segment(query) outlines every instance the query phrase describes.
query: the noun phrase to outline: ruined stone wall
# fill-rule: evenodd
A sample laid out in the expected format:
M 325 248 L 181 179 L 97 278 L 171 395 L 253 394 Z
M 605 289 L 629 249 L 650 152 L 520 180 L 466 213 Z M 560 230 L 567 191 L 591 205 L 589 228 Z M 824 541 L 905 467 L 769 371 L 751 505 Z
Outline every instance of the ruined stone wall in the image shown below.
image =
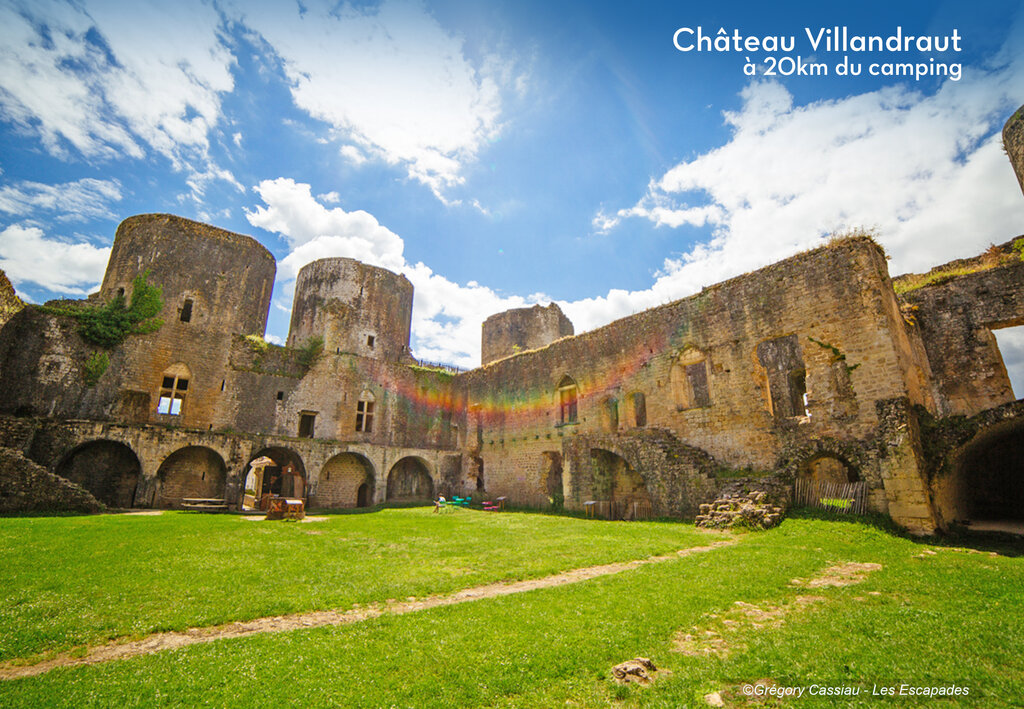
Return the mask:
M 496 360 L 524 351 L 543 347 L 560 338 L 574 335 L 573 325 L 554 302 L 546 307 L 536 305 L 530 308 L 513 309 L 493 315 L 485 320 L 482 327 L 482 364 L 487 364 Z
M 27 306 L 15 314 L 0 330 L 0 388 L 4 393 L 0 398 L 0 413 L 39 416 L 94 418 L 102 419 L 117 416 L 116 403 L 120 389 L 119 373 L 123 370 L 127 352 L 122 347 L 107 352 L 109 367 L 92 387 L 86 380 L 85 367 L 89 356 L 101 350 L 82 341 L 77 332 L 78 323 L 69 317 L 49 314 L 33 306 Z
M 36 463 L 24 457 L 20 452 L 0 446 L 0 513 L 21 512 L 44 512 L 65 511 L 98 512 L 103 509 L 101 504 L 83 488 L 52 473 Z
M 636 315 L 536 351 L 510 357 L 458 377 L 467 397 L 466 444 L 470 454 L 483 459 L 488 491 L 527 497 L 541 493 L 537 471 L 545 451 L 561 451 L 560 439 L 582 434 L 611 433 L 644 427 L 669 429 L 683 443 L 705 450 L 726 466 L 771 469 L 782 447 L 795 438 L 870 439 L 879 423 L 874 401 L 903 395 L 920 404 L 922 387 L 908 381 L 915 365 L 905 332 L 880 249 L 867 239 L 852 239 L 806 253 L 704 290 L 698 295 Z M 807 394 L 807 412 L 791 408 L 803 403 L 800 396 L 784 410 L 773 404 L 773 387 L 790 386 L 798 392 L 802 382 Z M 568 375 L 578 390 L 576 422 L 563 422 L 560 385 Z M 784 367 L 778 370 L 792 376 L 776 377 L 764 345 L 787 339 Z
M 347 258 L 330 258 L 311 262 L 300 270 L 296 282 L 288 344 L 292 347 L 300 347 L 312 337 L 322 337 L 325 352 L 355 354 L 376 359 L 395 361 L 409 356 L 409 349 L 413 292 L 413 285 L 403 276 Z
M 301 430 L 302 416 L 312 417 L 313 438 L 358 442 L 383 446 L 456 448 L 457 429 L 453 424 L 453 410 L 459 405 L 454 399 L 451 374 L 363 357 L 325 352 L 307 368 L 299 364 L 294 350 L 272 347 L 262 351 L 244 338 L 236 337 L 232 344 L 231 364 L 217 427 L 287 436 L 305 435 L 309 432 Z
M 1005 124 L 1003 130 L 1003 145 L 1013 167 L 1022 191 L 1024 191 L 1024 106 L 1021 106 Z
M 970 415 L 1014 400 L 1011 384 L 992 330 L 1024 324 L 1024 262 L 1015 257 L 1002 265 L 937 281 L 904 294 L 905 309 L 916 320 L 930 365 L 939 415 Z

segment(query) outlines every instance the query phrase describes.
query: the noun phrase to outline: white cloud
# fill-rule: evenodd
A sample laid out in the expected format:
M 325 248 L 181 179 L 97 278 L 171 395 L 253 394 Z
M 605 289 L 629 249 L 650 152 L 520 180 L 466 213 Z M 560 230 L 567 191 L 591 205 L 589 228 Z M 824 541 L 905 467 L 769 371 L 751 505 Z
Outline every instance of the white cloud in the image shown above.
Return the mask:
M 227 177 L 209 162 L 208 133 L 220 118 L 220 95 L 234 88 L 230 69 L 233 59 L 216 34 L 221 18 L 212 4 L 198 0 L 156 4 L 148 3 L 88 2 L 83 5 L 55 0 L 37 0 L 0 7 L 0 106 L 5 117 L 38 136 L 49 153 L 64 158 L 75 152 L 87 158 L 145 157 L 144 145 L 167 157 L 176 169 L 196 174 L 195 180 Z
M 39 210 L 59 212 L 58 219 L 62 221 L 95 218 L 116 218 L 110 208 L 110 202 L 121 201 L 121 183 L 117 180 L 103 180 L 88 178 L 55 185 L 26 181 L 0 188 L 0 212 L 18 216 L 30 215 Z
M 891 257 L 891 272 L 921 271 L 951 259 L 980 253 L 989 243 L 1000 243 L 1019 233 L 1024 216 L 1024 202 L 1001 146 L 1000 127 L 1020 101 L 1019 88 L 1024 81 L 1024 44 L 1014 31 L 993 70 L 970 68 L 969 81 L 947 82 L 933 95 L 923 95 L 901 85 L 849 97 L 796 106 L 790 93 L 779 83 L 758 81 L 743 89 L 741 109 L 724 115 L 733 135 L 726 144 L 679 164 L 651 181 L 645 198 L 613 215 L 600 210 L 593 219 L 594 230 L 607 233 L 628 218 L 643 218 L 665 227 L 712 225 L 712 238 L 680 257 L 666 261 L 652 288 L 633 292 L 618 291 L 562 306 L 580 331 L 645 308 L 695 293 L 699 288 L 760 267 L 820 243 L 830 233 L 858 227 L 874 228 Z
M 110 248 L 99 248 L 87 243 L 69 243 L 45 237 L 43 232 L 39 227 L 12 225 L 0 232 L 0 267 L 16 287 L 26 283 L 32 283 L 47 289 L 69 295 L 82 296 L 97 288 L 102 278 L 110 253 Z
M 293 279 L 301 266 L 313 260 L 330 256 L 347 256 L 371 264 L 394 270 L 402 267 L 405 263 L 402 253 L 405 245 L 398 236 L 383 226 L 370 214 L 361 210 L 347 212 L 339 207 L 327 209 L 312 196 L 310 185 L 297 183 L 287 177 L 274 180 L 265 180 L 254 188 L 266 204 L 246 213 L 248 221 L 254 226 L 281 234 L 294 249 L 279 265 L 279 272 L 283 278 Z
M 451 363 L 466 367 L 478 366 L 480 359 L 481 323 L 490 315 L 507 309 L 547 301 L 543 295 L 505 297 L 475 282 L 459 285 L 435 273 L 423 263 L 410 264 L 404 259 L 404 241 L 365 211 L 346 212 L 339 207 L 328 208 L 320 202 L 331 201 L 332 192 L 314 199 L 310 186 L 285 178 L 261 182 L 255 189 L 266 205 L 246 213 L 251 225 L 281 234 L 293 248 L 278 264 L 278 283 L 274 291 L 283 295 L 275 299 L 275 305 L 284 310 L 294 288 L 294 280 L 302 266 L 317 259 L 343 256 L 405 274 L 414 285 L 413 330 L 415 354 L 422 359 Z
M 345 141 L 340 154 L 357 165 L 371 157 L 404 167 L 410 177 L 427 185 L 444 202 L 444 190 L 464 181 L 459 172 L 500 129 L 501 87 L 515 84 L 510 59 L 487 57 L 476 67 L 464 56 L 462 40 L 444 30 L 419 1 L 386 0 L 377 8 L 359 8 L 314 0 L 303 4 L 304 13 L 282 14 L 269 4 L 239 6 L 244 24 L 262 35 L 282 59 L 296 105 L 332 126 Z

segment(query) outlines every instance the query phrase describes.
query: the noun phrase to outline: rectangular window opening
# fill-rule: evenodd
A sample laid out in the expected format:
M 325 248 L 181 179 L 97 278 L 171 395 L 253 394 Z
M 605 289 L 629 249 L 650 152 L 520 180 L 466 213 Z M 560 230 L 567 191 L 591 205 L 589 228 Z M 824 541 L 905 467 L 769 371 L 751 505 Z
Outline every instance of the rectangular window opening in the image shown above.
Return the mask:
M 180 317 L 181 322 L 190 322 L 192 316 L 193 304 L 193 300 L 189 298 L 186 298 L 181 308 Z
M 357 432 L 372 432 L 373 420 L 374 402 L 365 400 L 361 400 L 357 402 L 356 429 Z
M 313 438 L 315 425 L 316 413 L 314 412 L 305 412 L 300 414 L 298 437 L 303 438 Z
M 375 341 L 375 336 L 373 335 L 368 335 L 367 338 L 367 346 L 371 349 L 375 348 L 374 347 Z

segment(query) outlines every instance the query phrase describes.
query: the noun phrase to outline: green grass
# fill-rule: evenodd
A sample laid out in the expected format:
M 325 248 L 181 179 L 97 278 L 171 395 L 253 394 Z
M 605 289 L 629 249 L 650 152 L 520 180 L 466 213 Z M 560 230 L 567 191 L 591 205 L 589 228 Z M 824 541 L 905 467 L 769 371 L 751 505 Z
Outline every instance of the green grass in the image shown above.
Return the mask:
M 708 537 L 678 524 L 582 524 L 569 518 L 485 513 L 466 510 L 435 516 L 428 507 L 355 515 L 334 515 L 321 522 L 256 522 L 232 515 L 168 513 L 158 516 L 109 516 L 0 518 L 0 644 L 0 660 L 24 657 L 117 638 L 317 609 L 349 608 L 354 604 L 433 594 L 499 581 L 539 577 L 572 568 L 648 556 L 707 542 Z
M 0 683 L 0 706 L 450 706 L 525 707 L 578 706 L 704 707 L 703 695 L 716 690 L 743 706 L 741 685 L 766 677 L 783 686 L 835 685 L 861 687 L 862 696 L 849 700 L 804 697 L 799 706 L 951 706 L 955 703 L 923 698 L 882 699 L 870 695 L 872 686 L 962 686 L 971 690 L 960 706 L 1018 707 L 1024 694 L 1024 558 L 929 546 L 859 522 L 791 518 L 770 532 L 742 535 L 738 545 L 572 585 L 333 627 L 223 641 L 102 665 L 59 670 L 36 678 Z M 784 605 L 809 592 L 826 600 L 789 615 L 782 627 L 737 630 L 729 657 L 692 657 L 673 651 L 674 635 L 703 626 L 738 602 Z M 610 546 L 623 546 L 619 533 L 644 537 L 675 533 L 691 539 L 687 526 L 601 523 L 526 515 L 468 514 L 455 522 L 488 540 L 495 524 L 524 525 L 524 555 L 547 544 L 545 533 L 600 534 Z M 843 588 L 799 589 L 789 585 L 793 578 L 812 578 L 827 566 L 850 561 L 882 564 L 861 583 Z M 640 655 L 671 671 L 649 688 L 618 687 L 609 680 L 612 665 Z M 405 520 L 425 535 L 452 538 L 413 511 L 394 511 L 390 518 L 372 514 L 337 519 L 379 521 L 381 537 Z M 304 547 L 318 537 L 294 538 L 294 546 Z M 389 559 L 393 552 L 382 545 L 375 553 Z M 394 565 L 406 573 L 411 567 L 398 560 Z M 182 579 L 179 593 L 191 586 Z

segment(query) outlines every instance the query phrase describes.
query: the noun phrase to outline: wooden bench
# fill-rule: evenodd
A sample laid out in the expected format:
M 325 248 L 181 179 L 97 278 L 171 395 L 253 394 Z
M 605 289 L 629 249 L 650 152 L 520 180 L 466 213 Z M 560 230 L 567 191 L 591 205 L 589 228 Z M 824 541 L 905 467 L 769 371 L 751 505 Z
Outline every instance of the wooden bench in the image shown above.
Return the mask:
M 224 511 L 228 510 L 228 506 L 223 498 L 182 498 L 182 507 L 187 510 L 210 512 Z

